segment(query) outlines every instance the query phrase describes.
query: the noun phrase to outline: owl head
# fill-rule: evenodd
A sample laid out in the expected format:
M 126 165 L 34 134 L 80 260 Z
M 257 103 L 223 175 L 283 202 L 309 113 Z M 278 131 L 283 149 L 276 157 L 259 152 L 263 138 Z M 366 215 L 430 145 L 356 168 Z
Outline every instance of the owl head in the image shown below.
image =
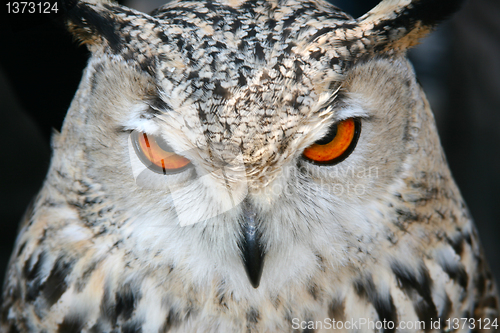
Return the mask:
M 148 264 L 185 265 L 187 272 L 203 282 L 208 272 L 231 277 L 229 283 L 245 285 L 245 273 L 255 288 L 262 281 L 304 280 L 318 265 L 318 253 L 334 267 L 363 264 L 363 254 L 380 252 L 380 235 L 391 235 L 398 212 L 399 198 L 419 194 L 407 181 L 428 174 L 449 176 L 429 108 L 404 53 L 458 7 L 461 1 L 445 0 L 385 0 L 357 20 L 324 1 L 221 0 L 204 2 L 172 1 L 149 15 L 112 3 L 77 2 L 67 6 L 68 29 L 93 53 L 60 134 L 54 138 L 55 153 L 52 168 L 72 174 L 78 183 L 66 184 L 77 202 L 84 195 L 89 207 L 81 203 L 83 219 L 92 227 L 128 238 L 131 250 L 151 259 Z M 155 252 L 171 254 L 154 257 Z

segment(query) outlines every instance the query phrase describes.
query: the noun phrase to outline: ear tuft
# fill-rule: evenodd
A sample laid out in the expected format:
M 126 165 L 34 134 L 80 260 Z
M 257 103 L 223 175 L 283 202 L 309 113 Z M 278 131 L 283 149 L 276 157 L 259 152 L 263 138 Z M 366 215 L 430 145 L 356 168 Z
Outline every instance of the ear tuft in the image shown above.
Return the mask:
M 118 5 L 113 5 L 108 1 L 86 1 L 70 0 L 64 2 L 65 12 L 65 16 L 69 30 L 82 44 L 86 44 L 91 50 L 93 46 L 106 44 L 115 52 L 119 52 L 122 44 L 122 39 L 119 34 L 118 24 L 118 20 L 112 9 Z
M 366 14 L 357 20 L 365 35 L 370 37 L 375 42 L 374 49 L 394 52 L 403 51 L 417 44 L 419 40 L 433 30 L 437 24 L 448 18 L 461 7 L 465 0 L 384 0 Z

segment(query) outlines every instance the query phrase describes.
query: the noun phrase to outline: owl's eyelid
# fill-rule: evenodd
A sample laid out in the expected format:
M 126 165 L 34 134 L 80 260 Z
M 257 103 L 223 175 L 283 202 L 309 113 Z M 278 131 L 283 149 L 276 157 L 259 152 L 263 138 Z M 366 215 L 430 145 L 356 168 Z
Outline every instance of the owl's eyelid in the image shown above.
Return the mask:
M 149 134 L 145 132 L 134 130 L 130 134 L 133 147 L 137 156 L 146 167 L 152 171 L 156 173 L 163 173 L 163 175 L 169 175 L 181 173 L 193 167 L 190 159 L 174 151 L 174 150 L 166 141 L 162 136 Z M 149 158 L 147 153 L 141 146 L 139 139 L 142 135 L 146 141 L 153 139 L 155 143 L 162 151 L 169 153 L 174 153 L 170 156 L 176 155 L 175 156 L 183 158 L 188 162 L 184 165 L 177 168 L 168 168 L 163 164 L 164 162 L 163 158 L 170 158 L 168 157 L 162 157 L 162 166 L 159 166 L 156 162 Z M 163 147 L 159 143 L 160 140 L 156 139 L 159 138 L 169 147 Z M 150 149 L 150 145 L 146 142 L 147 150 L 151 153 Z M 153 146 L 151 144 L 151 149 Z
M 335 118 L 334 122 L 331 123 L 331 125 L 338 124 L 349 119 L 356 119 L 362 121 L 368 121 L 374 118 L 373 117 L 372 115 L 365 115 L 361 116 L 355 115 L 351 115 L 353 116 L 347 116 L 343 117 Z
M 343 101 L 339 102 L 340 104 L 332 109 L 333 116 L 331 117 L 336 121 L 341 121 L 352 118 L 357 118 L 362 119 L 373 116 L 370 111 L 354 102 L 351 102 L 351 98 L 348 98 Z
M 158 145 L 161 148 L 166 151 L 170 152 L 177 153 L 174 148 L 170 145 L 168 141 L 166 140 L 161 136 L 153 136 L 155 139 Z M 166 146 L 165 148 L 162 144 L 164 144 Z M 161 144 L 159 143 L 163 143 Z
M 179 154 L 176 149 L 173 148 L 169 141 L 162 136 L 163 135 L 156 134 L 152 134 L 145 131 L 134 130 L 130 132 L 132 133 L 135 132 L 139 134 L 145 134 L 150 138 L 154 138 L 158 145 L 159 146 L 163 149 L 162 145 L 158 144 L 161 142 L 165 144 L 167 149 L 169 150 L 165 149 L 163 150 L 170 152 L 183 156 L 184 155 Z
M 367 116 L 360 116 L 362 117 L 356 116 L 350 116 L 346 117 L 338 118 L 333 119 L 333 121 L 324 126 L 329 129 L 331 129 L 330 128 L 339 124 L 344 121 L 348 120 L 349 119 L 353 119 L 362 122 L 366 121 L 370 121 L 373 117 L 374 116 L 370 116 L 366 115 Z M 327 132 L 323 137 L 327 135 L 328 131 Z

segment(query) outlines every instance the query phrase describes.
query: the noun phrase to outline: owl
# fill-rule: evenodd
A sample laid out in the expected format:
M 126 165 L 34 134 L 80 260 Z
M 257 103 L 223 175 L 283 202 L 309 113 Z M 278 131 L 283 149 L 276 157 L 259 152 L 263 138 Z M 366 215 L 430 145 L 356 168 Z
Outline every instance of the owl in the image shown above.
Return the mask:
M 92 53 L 60 133 L 53 134 L 53 157 L 44 185 L 24 217 L 7 272 L 0 320 L 2 332 L 249 332 L 443 332 L 494 331 L 498 326 L 498 300 L 493 278 L 485 261 L 473 221 L 447 166 L 428 103 L 405 52 L 461 5 L 459 0 L 385 0 L 357 20 L 323 0 L 239 0 L 173 1 L 148 15 L 110 2 L 65 2 L 64 15 L 69 29 Z

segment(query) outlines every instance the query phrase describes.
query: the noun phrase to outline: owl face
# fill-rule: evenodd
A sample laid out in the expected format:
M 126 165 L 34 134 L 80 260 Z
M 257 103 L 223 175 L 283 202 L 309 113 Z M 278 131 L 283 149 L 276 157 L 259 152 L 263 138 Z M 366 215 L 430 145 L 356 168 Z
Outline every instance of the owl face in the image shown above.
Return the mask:
M 358 323 L 360 332 L 376 329 L 362 328 L 360 318 L 378 325 L 393 322 L 386 330 L 402 329 L 404 323 L 418 323 L 417 331 L 425 331 L 455 318 L 469 318 L 478 323 L 494 322 L 498 312 L 496 289 L 484 259 L 473 224 L 445 161 L 428 104 L 404 52 L 460 4 L 455 0 L 385 0 L 361 18 L 354 19 L 322 1 L 222 0 L 213 2 L 172 2 L 149 15 L 108 3 L 65 2 L 69 29 L 93 52 L 60 134 L 53 135 L 54 156 L 44 185 L 22 225 L 7 275 L 0 321 L 1 331 L 164 332 L 278 332 L 325 330 L 310 323 Z
M 85 218 L 98 227 L 129 239 L 130 250 L 154 265 L 163 265 L 165 260 L 159 253 L 174 253 L 169 264 L 181 265 L 200 282 L 214 275 L 226 276 L 228 284 L 241 286 L 240 291 L 251 290 L 244 276 L 248 275 L 254 287 L 261 281 L 302 281 L 317 268 L 316 253 L 327 253 L 323 256 L 334 268 L 358 261 L 367 253 L 377 253 L 377 238 L 390 232 L 385 221 L 393 215 L 390 200 L 404 185 L 402 178 L 422 163 L 417 153 L 424 143 L 420 133 L 426 131 L 436 140 L 432 117 L 423 111 L 426 103 L 415 80 L 412 68 L 404 58 L 404 50 L 433 27 L 427 17 L 414 17 L 414 12 L 387 0 L 357 21 L 328 3 L 265 2 L 256 1 L 253 5 L 221 2 L 215 3 L 171 2 L 150 16 L 114 5 L 77 4 L 71 13 L 70 24 L 75 34 L 89 45 L 92 56 L 56 147 L 55 163 L 67 163 L 92 185 L 92 190 L 109 199 L 98 214 L 89 213 Z M 425 151 L 438 167 L 442 161 L 439 145 Z M 84 157 L 68 161 L 67 155 Z M 389 33 L 388 27 L 398 28 L 397 33 Z

